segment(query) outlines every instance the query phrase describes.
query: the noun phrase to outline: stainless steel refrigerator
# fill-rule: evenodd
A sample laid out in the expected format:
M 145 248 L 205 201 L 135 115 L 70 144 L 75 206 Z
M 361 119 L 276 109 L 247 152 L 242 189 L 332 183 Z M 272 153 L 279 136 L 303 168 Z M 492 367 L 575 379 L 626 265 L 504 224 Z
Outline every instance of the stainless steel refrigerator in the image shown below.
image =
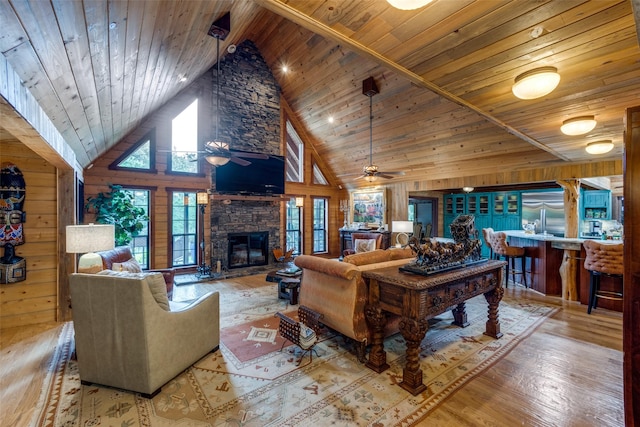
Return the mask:
M 564 195 L 563 191 L 552 191 L 548 192 L 536 192 L 522 193 L 522 223 L 536 223 L 535 233 L 542 233 L 546 232 L 555 236 L 564 237 L 565 231 L 564 202 Z

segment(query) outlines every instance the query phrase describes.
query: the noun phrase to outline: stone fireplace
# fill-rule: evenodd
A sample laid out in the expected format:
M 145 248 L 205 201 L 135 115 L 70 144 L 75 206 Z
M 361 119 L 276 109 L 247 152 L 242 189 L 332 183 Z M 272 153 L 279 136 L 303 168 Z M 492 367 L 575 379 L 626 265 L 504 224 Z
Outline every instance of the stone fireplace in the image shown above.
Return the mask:
M 259 231 L 261 232 L 237 233 L 228 233 L 228 269 L 267 265 L 269 260 L 269 231 Z
M 224 56 L 221 60 L 221 72 L 204 73 L 209 79 L 210 91 L 216 90 L 216 79 L 220 78 L 220 103 L 218 112 L 214 102 L 216 98 L 212 96 L 211 115 L 219 114 L 220 139 L 230 141 L 230 149 L 270 154 L 281 155 L 280 114 L 280 88 L 271 71 L 253 42 L 246 40 L 237 46 L 235 53 Z M 215 186 L 216 168 L 211 168 L 211 189 L 214 197 L 210 206 L 211 224 L 210 235 L 211 241 L 210 264 L 215 267 L 218 261 L 232 276 L 259 273 L 275 263 L 272 254 L 273 249 L 280 244 L 282 199 L 278 197 L 245 197 L 238 195 L 218 195 Z M 216 120 L 212 119 L 209 134 L 214 136 Z M 245 250 L 242 245 L 247 245 Z

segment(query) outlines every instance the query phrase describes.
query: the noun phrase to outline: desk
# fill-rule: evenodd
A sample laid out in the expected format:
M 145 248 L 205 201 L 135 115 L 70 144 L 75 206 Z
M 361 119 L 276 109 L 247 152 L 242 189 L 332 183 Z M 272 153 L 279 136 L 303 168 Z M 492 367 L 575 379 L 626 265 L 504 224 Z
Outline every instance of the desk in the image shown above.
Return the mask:
M 504 293 L 502 285 L 505 261 L 489 260 L 487 262 L 428 276 L 400 272 L 397 266 L 361 272 L 368 284 L 368 302 L 365 308 L 365 314 L 367 321 L 372 328 L 372 346 L 366 366 L 379 373 L 388 369 L 383 343 L 386 312 L 402 316 L 400 331 L 406 342 L 406 364 L 400 386 L 414 395 L 426 390 L 419 361 L 420 343 L 424 338 L 428 329 L 428 320 L 452 308 L 455 324 L 462 327 L 469 325 L 465 309 L 465 301 L 483 293 L 489 305 L 485 334 L 497 339 L 502 336 L 498 316 L 499 303 Z

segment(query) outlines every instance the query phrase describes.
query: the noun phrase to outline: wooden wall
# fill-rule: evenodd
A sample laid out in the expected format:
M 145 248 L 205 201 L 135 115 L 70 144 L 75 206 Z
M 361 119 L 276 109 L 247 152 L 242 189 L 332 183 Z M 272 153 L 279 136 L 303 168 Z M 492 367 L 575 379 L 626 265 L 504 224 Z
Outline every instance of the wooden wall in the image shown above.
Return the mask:
M 57 302 L 58 255 L 57 228 L 57 169 L 19 141 L 4 131 L 0 131 L 0 163 L 10 162 L 16 164 L 23 174 L 26 184 L 26 196 L 24 206 L 26 217 L 24 228 L 25 243 L 16 247 L 16 255 L 25 258 L 27 269 L 26 280 L 17 283 L 0 285 L 0 329 L 56 320 Z

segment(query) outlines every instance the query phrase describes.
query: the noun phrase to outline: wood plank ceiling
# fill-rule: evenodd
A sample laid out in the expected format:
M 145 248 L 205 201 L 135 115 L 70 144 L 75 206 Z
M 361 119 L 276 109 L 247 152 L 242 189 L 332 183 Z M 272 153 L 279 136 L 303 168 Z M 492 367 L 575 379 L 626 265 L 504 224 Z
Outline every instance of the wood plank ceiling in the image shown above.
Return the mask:
M 362 94 L 362 81 L 372 75 L 381 92 L 373 97 L 373 162 L 385 171 L 405 171 L 393 181 L 433 180 L 562 165 L 622 159 L 623 110 L 640 103 L 640 48 L 631 0 L 512 0 L 436 0 L 419 10 L 399 11 L 383 0 L 91 1 L 42 1 L 0 0 L 2 27 L 0 50 L 76 153 L 79 164 L 87 166 L 183 88 L 215 64 L 215 40 L 206 34 L 211 22 L 231 10 L 231 34 L 221 45 L 221 50 L 250 38 L 258 47 L 281 85 L 283 94 L 313 140 L 316 149 L 338 180 L 347 187 L 366 182 L 353 180 L 369 162 L 369 98 Z M 562 76 L 558 89 L 537 100 L 519 100 L 510 92 L 515 76 L 541 66 L 555 66 Z M 564 119 L 593 114 L 599 123 L 587 136 L 567 137 L 558 130 Z M 616 147 L 607 155 L 591 156 L 584 149 L 589 141 L 611 139 Z M 282 64 L 290 68 L 286 74 L 281 71 Z

